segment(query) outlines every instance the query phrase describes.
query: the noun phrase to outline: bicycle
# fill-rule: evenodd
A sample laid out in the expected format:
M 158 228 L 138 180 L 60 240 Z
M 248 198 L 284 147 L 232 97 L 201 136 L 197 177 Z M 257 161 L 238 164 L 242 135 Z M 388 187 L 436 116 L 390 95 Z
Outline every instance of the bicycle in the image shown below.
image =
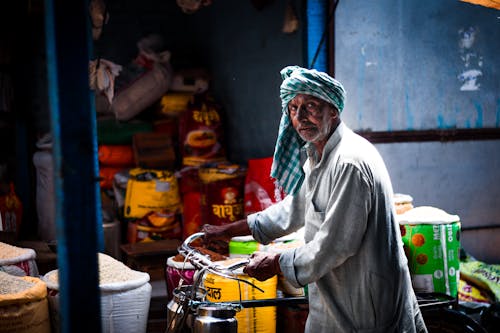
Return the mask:
M 235 272 L 249 263 L 249 259 L 245 258 L 237 260 L 228 266 L 223 266 L 210 260 L 210 258 L 190 246 L 193 241 L 203 236 L 203 233 L 195 233 L 187 238 L 177 250 L 185 257 L 185 263 L 189 262 L 195 267 L 196 271 L 191 285 L 180 285 L 174 291 L 174 296 L 168 306 L 167 324 L 166 333 L 211 333 L 218 332 L 237 333 L 236 313 L 244 308 L 248 308 L 272 306 L 282 306 L 302 304 L 308 304 L 307 296 L 286 297 L 258 300 L 242 300 L 240 295 L 240 300 L 231 302 L 211 302 L 206 300 L 206 290 L 200 286 L 206 272 L 247 284 L 263 292 L 261 288 L 244 279 L 240 278 Z M 463 312 L 458 309 L 456 298 L 444 294 L 434 293 L 417 293 L 417 300 L 429 333 L 490 333 L 479 323 Z

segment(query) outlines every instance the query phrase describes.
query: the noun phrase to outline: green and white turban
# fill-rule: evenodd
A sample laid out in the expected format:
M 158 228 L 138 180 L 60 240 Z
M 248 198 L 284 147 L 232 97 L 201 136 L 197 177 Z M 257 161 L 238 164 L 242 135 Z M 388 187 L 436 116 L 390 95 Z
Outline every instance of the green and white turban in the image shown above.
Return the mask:
M 282 115 L 273 160 L 271 171 L 271 177 L 275 178 L 283 189 L 288 194 L 295 194 L 301 186 L 305 176 L 300 162 L 300 150 L 305 143 L 296 132 L 287 111 L 288 103 L 299 94 L 305 94 L 314 96 L 334 105 L 341 113 L 344 107 L 345 91 L 342 84 L 324 72 L 320 72 L 314 69 L 308 69 L 297 66 L 287 66 L 280 71 L 283 81 L 280 87 L 280 96 L 282 103 Z

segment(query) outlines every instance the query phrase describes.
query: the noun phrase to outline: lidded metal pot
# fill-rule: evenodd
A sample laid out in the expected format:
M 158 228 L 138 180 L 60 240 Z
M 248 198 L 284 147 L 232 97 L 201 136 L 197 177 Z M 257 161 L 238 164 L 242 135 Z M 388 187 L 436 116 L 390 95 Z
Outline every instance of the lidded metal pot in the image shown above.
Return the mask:
M 213 303 L 200 306 L 198 309 L 196 317 L 193 324 L 193 333 L 237 333 L 237 321 L 235 317 L 236 311 L 233 305 Z
M 194 314 L 190 307 L 190 301 L 204 301 L 206 293 L 206 290 L 202 288 L 196 288 L 196 292 L 194 292 L 193 285 L 181 285 L 173 290 L 173 297 L 167 305 L 167 332 L 191 332 L 192 325 L 194 318 Z

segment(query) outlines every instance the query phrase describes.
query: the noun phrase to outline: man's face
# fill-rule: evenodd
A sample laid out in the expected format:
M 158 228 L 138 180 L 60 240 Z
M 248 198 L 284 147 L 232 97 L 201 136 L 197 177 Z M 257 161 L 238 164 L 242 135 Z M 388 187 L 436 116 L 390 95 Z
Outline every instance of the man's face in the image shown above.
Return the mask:
M 317 143 L 326 142 L 330 134 L 335 121 L 338 117 L 338 113 L 332 105 L 323 100 L 313 96 L 304 94 L 299 94 L 288 103 L 288 114 L 296 131 L 303 140 L 307 142 Z

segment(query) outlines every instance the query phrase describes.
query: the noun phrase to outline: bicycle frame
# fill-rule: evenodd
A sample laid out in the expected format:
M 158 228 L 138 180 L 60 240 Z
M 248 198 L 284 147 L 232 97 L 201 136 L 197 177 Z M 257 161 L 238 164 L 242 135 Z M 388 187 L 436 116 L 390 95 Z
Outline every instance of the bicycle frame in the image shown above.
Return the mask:
M 246 280 L 238 278 L 234 271 L 249 264 L 249 259 L 244 258 L 228 266 L 223 266 L 210 260 L 208 256 L 201 253 L 190 246 L 190 243 L 199 238 L 203 237 L 204 233 L 196 233 L 185 239 L 177 251 L 184 256 L 185 262 L 189 262 L 196 268 L 197 272 L 194 277 L 193 285 L 189 286 L 182 286 L 191 288 L 190 292 L 184 294 L 178 305 L 176 314 L 182 316 L 179 318 L 169 319 L 166 332 L 172 333 L 177 332 L 185 332 L 186 320 L 189 315 L 196 316 L 198 307 L 205 305 L 217 305 L 230 308 L 236 311 L 246 308 L 273 306 L 284 306 L 300 304 L 308 304 L 307 296 L 295 297 L 289 297 L 254 300 L 242 300 L 231 302 L 223 302 L 217 303 L 196 299 L 196 293 L 202 280 L 204 273 L 209 272 L 225 278 L 231 279 L 248 284 L 260 291 L 264 292 L 263 290 Z M 439 318 L 442 313 L 446 314 L 442 320 L 441 324 L 446 324 L 445 320 L 450 320 L 450 318 L 455 318 L 457 322 L 466 323 L 469 330 L 463 332 L 476 332 L 485 333 L 486 331 L 476 322 L 472 319 L 457 311 L 453 310 L 457 303 L 456 298 L 444 294 L 436 293 L 421 293 L 417 295 L 417 300 L 424 316 L 424 320 L 428 320 L 432 327 L 439 323 Z M 438 332 L 430 330 L 429 333 Z

